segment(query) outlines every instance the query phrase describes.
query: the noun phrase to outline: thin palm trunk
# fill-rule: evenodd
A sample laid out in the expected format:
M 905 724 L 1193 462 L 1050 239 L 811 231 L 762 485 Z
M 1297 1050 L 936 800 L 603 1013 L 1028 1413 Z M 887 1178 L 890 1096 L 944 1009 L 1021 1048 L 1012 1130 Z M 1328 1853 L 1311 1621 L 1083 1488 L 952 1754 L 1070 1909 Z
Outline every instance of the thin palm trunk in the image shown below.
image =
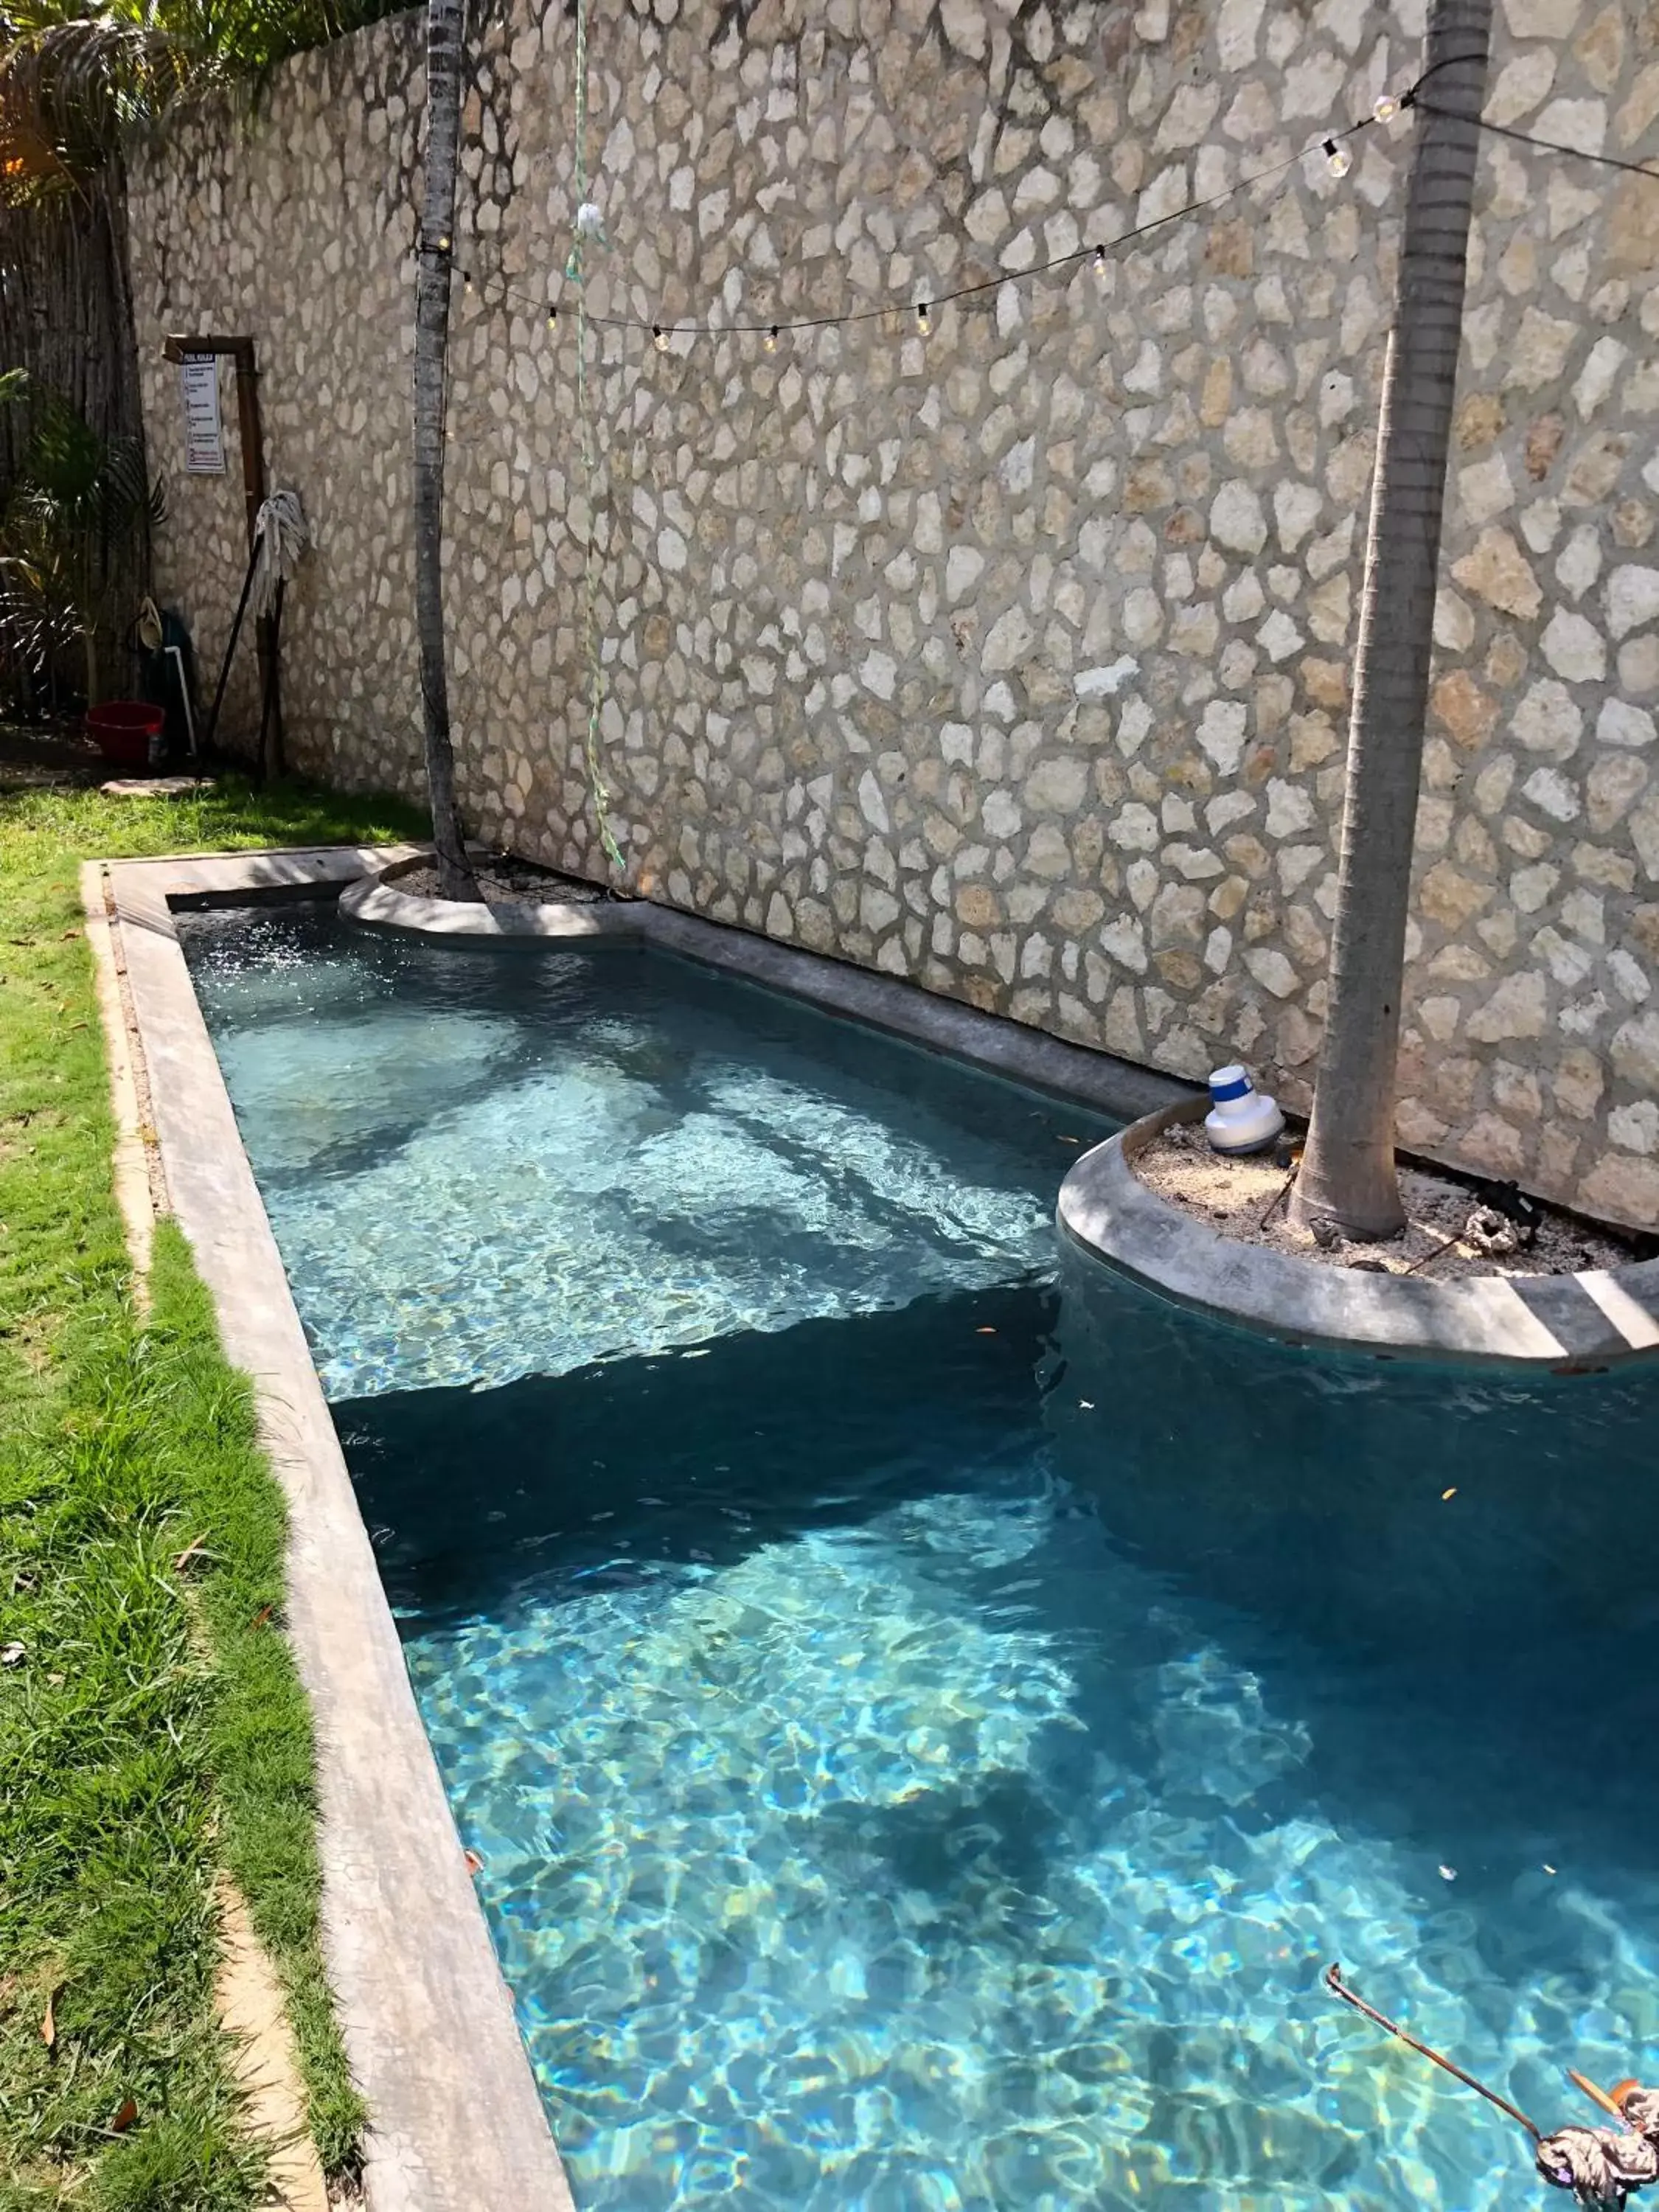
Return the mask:
M 461 48 L 464 0 L 428 0 L 428 121 L 422 242 L 417 279 L 415 362 L 415 520 L 416 596 L 425 751 L 440 896 L 476 899 L 479 892 L 465 854 L 456 808 L 453 755 L 448 706 L 441 567 L 448 319 L 460 106 Z
M 1424 106 L 1418 108 L 1392 331 L 1387 356 L 1364 572 L 1326 1023 L 1318 1063 L 1312 1125 L 1291 1206 L 1297 1219 L 1327 1219 L 1353 1237 L 1388 1237 L 1404 1224 L 1392 1147 L 1397 1052 L 1413 835 L 1422 758 L 1443 494 L 1462 324 L 1468 231 L 1492 22 L 1492 0 L 1431 0 L 1425 46 Z

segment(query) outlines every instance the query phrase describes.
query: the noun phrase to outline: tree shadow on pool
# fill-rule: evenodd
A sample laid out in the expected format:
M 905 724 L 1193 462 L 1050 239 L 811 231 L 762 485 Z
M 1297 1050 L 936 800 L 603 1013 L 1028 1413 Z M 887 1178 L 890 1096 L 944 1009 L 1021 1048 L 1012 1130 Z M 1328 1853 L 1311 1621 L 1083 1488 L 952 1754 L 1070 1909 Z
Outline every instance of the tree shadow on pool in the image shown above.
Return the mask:
M 1655 1491 L 1659 1376 L 1641 1370 L 1573 1379 L 1317 1355 L 1220 1327 L 1149 1298 L 1071 1255 L 1062 1270 L 1058 1361 L 1044 1413 L 1058 1470 L 1098 1515 L 1119 1553 L 1163 1579 L 1194 1617 L 1211 1621 L 1231 1660 L 1259 1674 L 1267 1698 L 1304 1723 L 1315 1744 L 1305 1778 L 1351 1821 L 1419 1844 L 1465 1881 L 1545 1880 L 1544 1865 L 1640 1867 L 1659 1796 L 1644 1747 L 1659 1729 L 1652 1653 L 1659 1636 L 1659 1581 L 1637 1565 Z M 1504 1832 L 1514 1854 L 1485 1864 L 1486 1841 Z
M 1320 1360 L 1223 1331 L 1130 1294 L 1067 1280 L 1064 1296 L 1037 1285 L 924 1299 L 902 1310 L 818 1322 L 484 1392 L 428 1391 L 337 1407 L 336 1417 L 393 1601 L 424 1635 L 459 1619 L 509 1615 L 520 1595 L 634 1589 L 665 1567 L 716 1570 L 822 1530 L 854 1530 L 925 1502 L 939 1576 L 993 1634 L 1006 1620 L 1036 1631 L 1073 1671 L 1087 1735 L 1050 1730 L 1044 1784 L 1062 1803 L 1090 1789 L 1092 1756 L 1155 1774 L 1163 1754 L 1124 1689 L 1125 1668 L 1174 1668 L 1169 1691 L 1208 1725 L 1205 1669 L 1259 1686 L 1263 1711 L 1306 1735 L 1305 1764 L 1231 1801 L 1197 1772 L 1194 1814 L 1250 1827 L 1316 1802 L 1346 1834 L 1374 1833 L 1458 1875 L 1457 1899 L 1546 1876 L 1545 1863 L 1619 1876 L 1644 1864 L 1656 1793 L 1638 1747 L 1659 1728 L 1647 1656 L 1659 1626 L 1659 1584 L 1638 1568 L 1656 1393 L 1644 1381 L 1524 1387 L 1489 1375 Z M 1012 1514 L 1036 1500 L 1041 1529 L 1015 1569 L 984 1542 L 981 1503 Z M 1482 1942 L 1504 1946 L 1501 1913 Z
M 1005 1465 L 1025 1466 L 1042 1445 L 1039 1385 L 1055 1314 L 1051 1293 L 1035 1284 L 921 1299 L 905 1308 L 730 1336 L 683 1352 L 599 1363 L 556 1378 L 532 1377 L 489 1391 L 441 1389 L 337 1404 L 333 1415 L 392 1603 L 429 1626 L 450 1615 L 497 1613 L 516 1589 L 556 1567 L 589 1591 L 605 1578 L 629 1582 L 662 1561 L 723 1565 L 813 1529 L 856 1525 L 910 1498 L 982 1487 Z

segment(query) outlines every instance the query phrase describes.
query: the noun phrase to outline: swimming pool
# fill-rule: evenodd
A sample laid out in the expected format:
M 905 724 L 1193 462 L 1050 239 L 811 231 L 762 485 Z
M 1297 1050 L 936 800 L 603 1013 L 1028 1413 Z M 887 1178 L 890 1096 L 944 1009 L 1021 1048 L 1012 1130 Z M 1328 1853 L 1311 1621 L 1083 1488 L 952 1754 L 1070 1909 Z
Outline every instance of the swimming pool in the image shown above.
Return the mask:
M 1510 2206 L 1535 2196 L 1518 2130 L 1344 2014 L 1317 1985 L 1327 1960 L 1550 2124 L 1567 2109 L 1560 2066 L 1634 2071 L 1656 2010 L 1648 1586 L 1632 1562 L 1644 1522 L 1655 1387 L 1638 1377 L 1533 1382 L 1308 1358 L 1170 1312 L 1060 1249 L 1050 1219 L 1060 1175 L 1100 1127 L 1081 1114 L 658 955 L 631 950 L 498 956 L 364 937 L 319 904 L 185 917 L 180 933 L 400 1620 L 409 1665 L 579 2203 L 635 2211 L 746 2197 L 760 2206 Z

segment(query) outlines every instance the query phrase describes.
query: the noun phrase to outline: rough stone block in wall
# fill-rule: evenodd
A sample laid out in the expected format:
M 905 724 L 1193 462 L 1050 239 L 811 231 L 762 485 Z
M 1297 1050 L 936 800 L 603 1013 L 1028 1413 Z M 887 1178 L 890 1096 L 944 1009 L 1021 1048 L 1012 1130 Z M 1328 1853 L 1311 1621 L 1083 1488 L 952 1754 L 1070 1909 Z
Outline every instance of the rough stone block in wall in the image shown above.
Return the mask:
M 594 16 L 590 152 L 611 246 L 590 282 L 591 480 L 579 432 L 574 316 L 501 298 L 495 276 L 539 302 L 560 281 L 574 211 L 572 25 L 559 7 L 516 0 L 481 23 L 465 119 L 459 253 L 485 281 L 455 308 L 449 512 L 453 683 L 464 802 L 478 830 L 545 862 L 605 873 L 583 761 L 588 690 L 583 579 L 591 550 L 602 764 L 630 883 L 659 898 L 823 950 L 1189 1077 L 1237 1053 L 1292 1102 L 1305 1101 L 1322 1021 L 1363 539 L 1409 121 L 1366 130 L 1346 179 L 1331 177 L 1317 141 L 1413 75 L 1421 5 L 1157 0 L 1007 9 L 984 0 L 621 3 Z M 1659 186 L 1490 140 L 1484 145 L 1440 592 L 1401 1057 L 1403 1139 L 1631 1224 L 1659 1224 Z M 210 665 L 240 577 L 236 483 L 183 478 L 179 401 L 160 337 L 191 323 L 249 331 L 259 343 L 273 479 L 300 489 L 317 542 L 286 617 L 285 696 L 298 758 L 340 785 L 421 787 L 410 524 L 410 360 L 422 80 L 417 15 L 286 66 L 252 119 L 202 115 L 133 175 L 133 268 L 153 455 L 170 479 L 162 574 Z M 1496 120 L 1636 158 L 1659 154 L 1659 17 L 1650 0 L 1499 0 L 1490 112 Z M 1231 198 L 1109 257 L 937 309 L 921 336 L 915 303 L 1061 257 L 1231 187 Z M 667 352 L 597 317 L 754 324 L 884 309 L 840 330 L 675 338 Z

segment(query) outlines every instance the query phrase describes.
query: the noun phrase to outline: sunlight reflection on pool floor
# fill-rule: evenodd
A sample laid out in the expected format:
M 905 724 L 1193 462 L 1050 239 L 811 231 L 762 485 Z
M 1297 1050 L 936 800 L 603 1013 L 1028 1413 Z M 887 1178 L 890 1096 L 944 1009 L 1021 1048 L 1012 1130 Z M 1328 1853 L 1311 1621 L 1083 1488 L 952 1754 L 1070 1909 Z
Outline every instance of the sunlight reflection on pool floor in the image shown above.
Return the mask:
M 1640 1377 L 1564 1386 L 1309 1359 L 1157 1308 L 1057 1252 L 1052 1196 L 1091 1123 L 1062 1109 L 666 963 L 557 955 L 496 963 L 362 939 L 327 915 L 262 913 L 204 925 L 191 956 L 238 1113 L 398 1609 L 412 1678 L 582 2212 L 663 2212 L 741 2199 L 765 2212 L 915 2208 L 1503 2212 L 1543 2199 L 1518 2130 L 1332 2003 L 1319 1975 L 1337 1957 L 1366 1993 L 1553 2125 L 1573 2110 L 1562 2068 L 1619 2078 L 1659 2031 L 1651 1788 L 1638 1757 L 1659 1720 L 1644 1664 L 1659 1618 L 1646 1578 L 1607 1577 L 1608 1533 L 1642 1524 L 1659 1394 Z

